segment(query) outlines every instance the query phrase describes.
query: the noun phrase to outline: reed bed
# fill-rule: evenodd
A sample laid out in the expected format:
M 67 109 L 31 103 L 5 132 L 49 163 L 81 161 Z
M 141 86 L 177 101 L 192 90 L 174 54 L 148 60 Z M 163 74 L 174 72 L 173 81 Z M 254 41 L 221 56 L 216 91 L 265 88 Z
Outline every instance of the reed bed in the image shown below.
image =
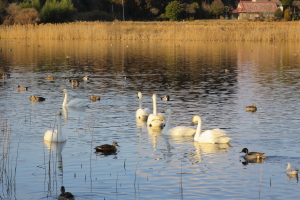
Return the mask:
M 0 39 L 46 39 L 69 40 L 185 40 L 208 41 L 264 41 L 268 42 L 279 41 L 300 41 L 300 22 L 250 22 L 234 20 L 202 20 L 204 21 L 186 22 L 79 22 L 59 24 L 22 25 L 4 26 L 0 26 Z

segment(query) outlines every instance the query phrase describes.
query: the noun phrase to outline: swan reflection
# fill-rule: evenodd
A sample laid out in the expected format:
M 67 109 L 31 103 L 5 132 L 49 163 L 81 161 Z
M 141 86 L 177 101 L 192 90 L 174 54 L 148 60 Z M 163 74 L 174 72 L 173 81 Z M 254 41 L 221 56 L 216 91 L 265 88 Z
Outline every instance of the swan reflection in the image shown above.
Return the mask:
M 146 123 L 146 121 L 140 118 L 136 118 L 136 125 L 139 133 L 142 133 L 144 128 L 147 126 Z
M 61 153 L 66 144 L 66 142 L 61 142 L 57 143 L 57 142 L 44 141 L 45 146 L 49 149 L 50 149 L 49 155 L 51 159 L 52 152 L 56 151 L 56 156 L 58 168 L 61 173 L 63 172 L 63 166 L 62 155 Z
M 296 180 L 298 184 L 298 174 L 287 174 L 287 180 L 290 181 L 292 180 L 290 179 L 296 179 Z
M 229 144 L 216 144 L 204 143 L 194 142 L 194 145 L 196 149 L 196 153 L 197 154 L 193 155 L 196 160 L 197 158 L 199 163 L 200 162 L 202 161 L 202 156 L 214 157 L 220 154 L 215 154 L 217 153 L 226 152 L 228 151 L 227 148 L 232 146 Z

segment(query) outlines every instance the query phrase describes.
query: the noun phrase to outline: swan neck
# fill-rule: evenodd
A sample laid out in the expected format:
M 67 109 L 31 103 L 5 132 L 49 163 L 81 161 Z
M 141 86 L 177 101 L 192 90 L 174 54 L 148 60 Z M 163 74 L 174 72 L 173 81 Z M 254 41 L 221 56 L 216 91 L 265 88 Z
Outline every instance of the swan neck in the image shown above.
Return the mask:
M 142 97 L 140 97 L 139 100 L 139 109 L 142 109 Z
M 198 140 L 199 136 L 200 137 L 202 126 L 202 121 L 200 117 L 198 119 L 198 123 L 196 133 L 194 137 L 194 140 Z
M 68 93 L 65 92 L 65 95 L 64 100 L 62 106 L 66 106 L 67 105 Z
M 153 95 L 153 115 L 157 115 L 157 111 L 156 102 L 156 95 Z

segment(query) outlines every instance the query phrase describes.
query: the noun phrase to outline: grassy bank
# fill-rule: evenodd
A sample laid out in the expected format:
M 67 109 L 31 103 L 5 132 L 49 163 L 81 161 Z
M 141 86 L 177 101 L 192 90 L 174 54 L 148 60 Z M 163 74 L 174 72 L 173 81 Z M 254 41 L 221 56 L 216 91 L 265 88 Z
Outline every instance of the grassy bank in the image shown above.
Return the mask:
M 0 37 L 3 39 L 47 39 L 70 40 L 77 39 L 100 40 L 181 40 L 188 40 L 211 41 L 215 40 L 222 41 L 300 41 L 300 22 L 241 22 L 236 20 L 212 21 L 180 22 L 80 22 L 64 24 L 56 24 L 28 25 L 0 26 Z

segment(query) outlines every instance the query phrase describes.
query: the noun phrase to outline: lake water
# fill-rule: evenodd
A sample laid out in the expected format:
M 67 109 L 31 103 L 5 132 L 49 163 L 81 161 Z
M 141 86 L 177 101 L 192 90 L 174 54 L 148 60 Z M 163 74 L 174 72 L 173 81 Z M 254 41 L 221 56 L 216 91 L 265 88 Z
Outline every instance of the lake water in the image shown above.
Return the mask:
M 288 162 L 300 169 L 300 43 L 260 43 L 173 41 L 66 41 L 0 40 L 0 66 L 3 71 L 11 74 L 11 78 L 0 80 L 0 103 L 1 153 L 0 172 L 1 188 L 0 199 L 57 199 L 62 185 L 78 199 L 255 199 L 299 199 L 300 194 L 298 177 L 288 177 L 285 172 Z M 203 121 L 203 129 L 220 128 L 228 132 L 228 136 L 234 140 L 228 145 L 194 143 L 193 138 L 172 138 L 149 130 L 143 122 L 135 121 L 135 111 L 139 108 L 137 94 L 140 90 L 143 94 L 143 106 L 152 109 L 152 94 L 156 93 L 158 97 L 157 107 L 159 112 L 168 108 L 173 110 L 171 127 L 180 125 L 194 127 L 190 123 L 194 115 L 200 115 Z M 55 114 L 62 111 L 62 130 L 70 137 L 66 143 L 59 144 L 43 142 L 43 137 L 46 130 L 53 129 L 57 122 Z M 89 95 L 97 95 L 102 98 L 99 102 L 91 102 L 88 109 L 62 109 L 64 94 L 60 92 L 64 88 L 68 90 L 70 99 L 77 98 L 89 100 Z M 261 163 L 245 163 L 241 151 L 245 146 L 251 151 L 264 152 L 268 157 Z M 117 141 L 119 145 L 117 155 L 102 155 L 94 153 L 94 146 L 110 143 Z M 33 103 L 28 99 L 32 95 L 43 96 L 47 101 Z M 64 78 L 79 80 L 80 86 L 73 88 Z M 246 112 L 245 107 L 254 104 L 258 107 L 257 112 Z M 159 97 L 170 95 L 171 101 L 161 101 Z M 18 91 L 17 85 L 29 87 L 27 91 Z M 90 81 L 86 82 L 81 80 L 84 75 L 90 76 Z M 54 80 L 45 80 L 48 75 Z

